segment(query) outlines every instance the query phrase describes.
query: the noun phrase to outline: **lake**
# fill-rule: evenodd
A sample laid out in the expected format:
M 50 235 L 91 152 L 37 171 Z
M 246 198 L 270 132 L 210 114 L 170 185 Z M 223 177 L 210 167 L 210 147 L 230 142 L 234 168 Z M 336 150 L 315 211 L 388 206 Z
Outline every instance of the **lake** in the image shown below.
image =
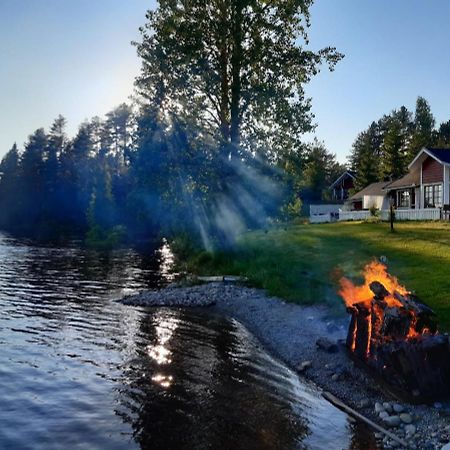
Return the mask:
M 144 257 L 132 250 L 120 250 L 106 254 L 75 247 L 59 248 L 36 246 L 0 234 L 0 449 L 7 449 L 194 449 L 376 449 L 373 434 L 361 425 L 350 423 L 347 416 L 325 401 L 315 387 L 300 380 L 297 375 L 266 352 L 255 338 L 237 321 L 198 310 L 134 308 L 121 305 L 116 299 L 143 289 L 161 287 L 171 281 L 171 256 L 166 245 Z

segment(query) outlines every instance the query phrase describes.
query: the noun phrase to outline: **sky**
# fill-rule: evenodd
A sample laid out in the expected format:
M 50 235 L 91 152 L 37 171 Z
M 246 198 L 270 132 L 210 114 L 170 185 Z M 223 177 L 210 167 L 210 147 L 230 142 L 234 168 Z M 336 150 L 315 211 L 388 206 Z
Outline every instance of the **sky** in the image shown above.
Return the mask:
M 128 99 L 133 92 L 133 82 L 140 69 L 140 62 L 130 41 L 139 39 L 139 27 L 145 23 L 145 12 L 157 4 L 152 0 L 0 0 L 0 157 L 16 142 L 21 147 L 31 132 L 40 127 L 48 128 L 59 113 L 69 120 L 68 132 L 72 136 L 81 122 L 94 116 L 101 116 Z M 450 5 L 449 0 L 316 0 L 311 9 L 310 48 L 317 49 L 331 45 L 346 55 L 331 74 L 326 68 L 306 87 L 306 94 L 311 97 L 317 127 L 314 134 L 344 163 L 357 134 L 384 114 L 403 105 L 413 110 L 418 94 L 428 100 L 438 123 L 450 119 L 450 60 L 449 56 L 450 34 L 448 24 Z

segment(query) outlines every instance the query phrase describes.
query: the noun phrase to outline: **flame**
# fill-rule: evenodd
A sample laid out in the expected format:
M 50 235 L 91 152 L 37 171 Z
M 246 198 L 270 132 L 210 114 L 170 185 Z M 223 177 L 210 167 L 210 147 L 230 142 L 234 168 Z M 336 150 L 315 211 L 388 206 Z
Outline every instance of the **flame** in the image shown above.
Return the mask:
M 398 282 L 397 278 L 389 274 L 385 265 L 377 261 L 372 261 L 365 266 L 363 271 L 364 281 L 363 285 L 357 286 L 347 278 L 344 277 L 340 279 L 340 287 L 339 294 L 343 299 L 347 307 L 351 307 L 358 303 L 362 303 L 369 307 L 374 296 L 369 286 L 372 282 L 377 281 L 384 285 L 389 293 L 384 299 L 388 307 L 402 307 L 402 303 L 394 297 L 394 293 L 396 292 L 402 295 L 408 295 L 407 289 Z
M 371 351 L 386 343 L 398 339 L 415 339 L 424 334 L 433 334 L 434 332 L 419 322 L 417 311 L 411 304 L 411 293 L 398 282 L 397 278 L 389 274 L 385 265 L 377 261 L 372 261 L 363 268 L 364 284 L 356 285 L 346 277 L 340 278 L 340 287 L 339 294 L 343 299 L 352 317 L 347 338 L 347 347 L 361 358 L 369 359 L 377 353 Z M 372 285 L 373 292 L 369 286 L 374 282 L 378 282 L 378 285 Z M 398 312 L 393 312 L 393 308 L 398 308 Z M 407 326 L 407 331 L 403 328 Z

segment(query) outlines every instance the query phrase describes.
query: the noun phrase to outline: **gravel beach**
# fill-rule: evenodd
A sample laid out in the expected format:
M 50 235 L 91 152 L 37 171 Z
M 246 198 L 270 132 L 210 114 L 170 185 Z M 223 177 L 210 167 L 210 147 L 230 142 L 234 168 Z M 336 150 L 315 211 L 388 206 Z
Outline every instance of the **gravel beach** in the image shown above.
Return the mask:
M 440 450 L 450 442 L 450 402 L 436 403 L 432 405 L 413 405 L 397 400 L 391 396 L 364 371 L 355 366 L 348 356 L 343 344 L 347 331 L 349 317 L 331 318 L 329 308 L 322 306 L 301 306 L 268 296 L 261 290 L 221 282 L 186 287 L 180 287 L 173 285 L 158 291 L 149 291 L 123 298 L 122 303 L 129 305 L 140 306 L 208 307 L 208 311 L 229 316 L 241 322 L 254 334 L 269 351 L 299 373 L 299 375 L 312 381 L 322 389 L 330 392 L 351 407 L 393 433 L 408 443 L 407 448 Z M 384 448 L 400 448 L 399 444 L 380 435 Z

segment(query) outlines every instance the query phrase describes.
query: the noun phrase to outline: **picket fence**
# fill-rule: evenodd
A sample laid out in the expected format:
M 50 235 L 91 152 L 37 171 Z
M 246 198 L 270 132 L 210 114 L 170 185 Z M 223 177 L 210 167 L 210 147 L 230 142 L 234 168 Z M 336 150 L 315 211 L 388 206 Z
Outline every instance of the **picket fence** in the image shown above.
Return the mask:
M 428 208 L 426 209 L 399 209 L 395 210 L 395 219 L 401 221 L 436 220 L 441 220 L 441 210 L 438 208 Z M 339 211 L 339 221 L 359 221 L 368 219 L 371 216 L 370 211 L 362 210 L 364 211 Z M 386 221 L 390 218 L 390 210 L 379 210 L 379 216 L 381 220 Z

